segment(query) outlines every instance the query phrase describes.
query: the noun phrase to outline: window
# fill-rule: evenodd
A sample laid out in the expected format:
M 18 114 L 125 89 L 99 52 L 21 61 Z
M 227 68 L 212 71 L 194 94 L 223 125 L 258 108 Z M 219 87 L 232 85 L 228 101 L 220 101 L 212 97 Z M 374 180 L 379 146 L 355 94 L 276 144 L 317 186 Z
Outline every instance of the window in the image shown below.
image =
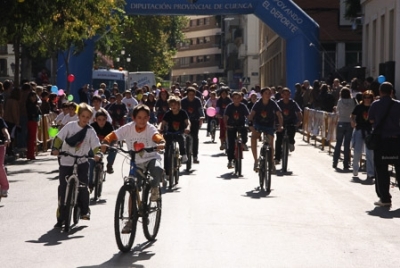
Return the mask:
M 197 62 L 204 62 L 204 56 L 197 56 Z
M 209 62 L 211 59 L 212 58 L 208 55 L 206 56 L 204 56 L 204 62 Z
M 197 43 L 197 39 L 195 38 L 190 40 L 191 41 L 191 45 L 196 45 Z
M 197 26 L 199 26 L 203 25 L 203 19 L 197 19 Z
M 189 66 L 189 64 L 190 58 L 188 57 L 183 57 L 185 58 L 181 58 L 179 59 L 180 65 L 180 67 L 185 67 Z
M 196 26 L 195 25 L 195 21 L 194 20 L 190 20 L 190 27 Z
M 7 60 L 5 59 L 0 59 L 0 76 L 7 76 Z
M 197 43 L 199 44 L 203 44 L 204 40 L 204 38 L 197 38 Z
M 8 44 L 4 45 L 0 45 L 0 54 L 6 55 L 7 53 L 8 55 L 7 45 Z
M 204 43 L 210 43 L 211 42 L 211 38 L 209 37 L 204 37 Z
M 204 25 L 209 25 L 210 23 L 210 18 L 208 17 L 206 18 L 204 18 Z

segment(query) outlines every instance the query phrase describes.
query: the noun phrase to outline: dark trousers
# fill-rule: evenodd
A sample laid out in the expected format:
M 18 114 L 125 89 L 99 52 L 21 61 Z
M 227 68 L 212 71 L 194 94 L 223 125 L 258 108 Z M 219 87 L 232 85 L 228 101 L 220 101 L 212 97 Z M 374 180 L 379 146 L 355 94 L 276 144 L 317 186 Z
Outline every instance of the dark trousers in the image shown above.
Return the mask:
M 236 137 L 237 132 L 240 131 L 242 140 L 242 144 L 246 144 L 248 140 L 248 132 L 246 128 L 242 128 L 238 130 L 237 128 L 227 128 L 228 148 L 227 152 L 228 154 L 228 161 L 230 161 L 234 159 L 234 153 Z
M 86 185 L 86 187 L 81 187 L 79 190 L 78 201 L 81 207 L 81 214 L 83 215 L 88 213 L 89 209 L 89 192 L 87 187 L 88 183 L 88 178 L 89 164 L 90 163 L 86 162 L 78 165 L 78 171 L 77 169 L 79 179 L 82 184 Z M 65 198 L 65 194 L 67 185 L 66 176 L 72 175 L 73 171 L 73 166 L 60 166 L 59 173 L 59 182 L 58 193 L 60 212 L 61 214 L 59 219 L 63 220 L 65 216 L 64 206 Z
M 282 146 L 284 134 L 285 129 L 284 131 L 276 132 L 275 149 L 275 158 L 276 160 L 280 160 L 281 158 L 282 150 Z M 285 126 L 286 129 L 287 127 L 287 132 L 289 139 L 289 143 L 291 144 L 295 144 L 295 139 L 294 139 L 296 132 L 296 127 L 294 126 Z
M 185 141 L 183 134 L 176 134 L 168 135 L 170 134 L 165 134 L 164 137 L 166 141 L 165 147 L 164 162 L 164 168 L 167 173 L 168 171 L 169 165 L 169 161 L 168 157 L 170 145 L 175 140 L 178 142 L 179 146 L 180 155 L 182 155 L 186 154 Z
M 27 124 L 28 128 L 28 134 L 27 159 L 35 159 L 35 151 L 37 139 L 38 122 L 29 120 Z
M 350 146 L 352 135 L 353 130 L 350 122 L 338 122 L 336 130 L 336 143 L 334 151 L 333 160 L 333 164 L 337 164 L 340 156 L 342 143 L 343 143 L 344 149 L 343 167 L 348 168 L 350 164 Z
M 375 179 L 375 189 L 378 196 L 382 202 L 391 202 L 390 185 L 390 181 L 389 164 L 393 164 L 395 168 L 396 177 L 399 187 L 400 177 L 400 161 L 399 156 L 400 152 L 398 151 L 400 148 L 400 138 L 398 142 L 397 142 L 392 139 L 384 139 L 378 149 L 374 151 Z M 392 156 L 396 157 L 397 155 L 397 159 L 391 159 Z
M 200 127 L 199 122 L 198 120 L 192 120 L 191 118 L 190 122 L 191 121 L 190 135 L 192 138 L 192 147 L 193 157 L 196 158 L 197 158 L 198 154 L 199 140 L 198 134 L 199 136 L 199 131 Z

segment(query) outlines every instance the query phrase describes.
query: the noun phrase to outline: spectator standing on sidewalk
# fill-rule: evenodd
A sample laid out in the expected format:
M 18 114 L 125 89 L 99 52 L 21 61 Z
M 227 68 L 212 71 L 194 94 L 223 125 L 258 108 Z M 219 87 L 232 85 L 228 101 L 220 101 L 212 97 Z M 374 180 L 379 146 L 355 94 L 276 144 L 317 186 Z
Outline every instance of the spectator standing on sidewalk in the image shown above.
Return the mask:
M 373 102 L 369 110 L 368 118 L 372 124 L 374 129 L 378 127 L 377 133 L 380 134 L 380 140 L 377 147 L 374 151 L 374 162 L 376 178 L 375 187 L 379 200 L 373 204 L 377 206 L 391 206 L 390 181 L 390 176 L 388 168 L 388 164 L 393 164 L 395 168 L 397 182 L 400 182 L 400 161 L 399 157 L 400 151 L 400 101 L 392 99 L 394 91 L 392 83 L 384 82 L 379 87 L 380 98 Z M 384 118 L 386 113 L 387 113 L 386 119 Z
M 351 98 L 350 88 L 344 87 L 340 90 L 340 98 L 337 105 L 336 110 L 338 117 L 337 125 L 336 130 L 336 143 L 334 151 L 333 160 L 333 168 L 337 168 L 338 161 L 341 153 L 341 148 L 343 143 L 344 148 L 344 152 L 343 169 L 349 169 L 350 161 L 350 146 L 352 134 L 351 118 L 350 117 L 356 105 L 355 100 Z

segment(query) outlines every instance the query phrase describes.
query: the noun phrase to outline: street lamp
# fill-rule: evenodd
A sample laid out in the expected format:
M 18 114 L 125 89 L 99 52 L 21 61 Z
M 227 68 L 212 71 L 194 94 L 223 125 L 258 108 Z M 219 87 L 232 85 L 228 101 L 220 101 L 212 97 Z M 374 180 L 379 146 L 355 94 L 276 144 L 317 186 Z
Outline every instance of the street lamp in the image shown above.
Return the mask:
M 121 53 L 121 57 L 117 57 L 115 58 L 118 63 L 121 62 L 121 64 L 119 68 L 121 70 L 123 70 L 124 65 L 124 61 L 126 60 L 127 63 L 130 63 L 131 61 L 130 55 L 129 53 L 128 57 L 124 60 L 125 50 L 123 50 L 125 49 L 121 50 L 120 55 Z

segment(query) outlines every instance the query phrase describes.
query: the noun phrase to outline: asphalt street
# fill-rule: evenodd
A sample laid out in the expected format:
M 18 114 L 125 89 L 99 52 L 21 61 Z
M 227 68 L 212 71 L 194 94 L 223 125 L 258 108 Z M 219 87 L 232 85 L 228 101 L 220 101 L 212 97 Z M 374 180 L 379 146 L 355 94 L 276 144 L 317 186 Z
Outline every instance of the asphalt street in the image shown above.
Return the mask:
M 34 162 L 19 160 L 8 168 L 10 184 L 9 197 L 0 201 L 0 267 L 203 267 L 399 267 L 397 256 L 400 246 L 400 196 L 398 188 L 391 188 L 393 208 L 376 208 L 372 203 L 377 200 L 373 184 L 366 180 L 366 173 L 360 173 L 358 178 L 353 178 L 352 172 L 331 169 L 332 155 L 302 141 L 301 135 L 297 134 L 296 149 L 289 158 L 289 173 L 274 175 L 272 179 L 272 192 L 268 195 L 257 190 L 258 176 L 252 171 L 253 163 L 251 152 L 245 152 L 243 177 L 236 177 L 227 167 L 227 158 L 219 148 L 219 144 L 210 142 L 203 128 L 200 132 L 200 164 L 195 165 L 189 174 L 182 169 L 180 183 L 171 191 L 166 191 L 162 196 L 163 203 L 161 225 L 156 241 L 147 243 L 139 224 L 133 250 L 127 254 L 119 252 L 114 238 L 113 217 L 117 192 L 123 183 L 122 176 L 128 172 L 128 164 L 120 154 L 114 166 L 115 173 L 107 176 L 101 200 L 91 205 L 92 216 L 90 221 L 81 221 L 68 234 L 52 228 L 56 221 L 58 174 L 58 161 L 47 153 L 41 153 Z

